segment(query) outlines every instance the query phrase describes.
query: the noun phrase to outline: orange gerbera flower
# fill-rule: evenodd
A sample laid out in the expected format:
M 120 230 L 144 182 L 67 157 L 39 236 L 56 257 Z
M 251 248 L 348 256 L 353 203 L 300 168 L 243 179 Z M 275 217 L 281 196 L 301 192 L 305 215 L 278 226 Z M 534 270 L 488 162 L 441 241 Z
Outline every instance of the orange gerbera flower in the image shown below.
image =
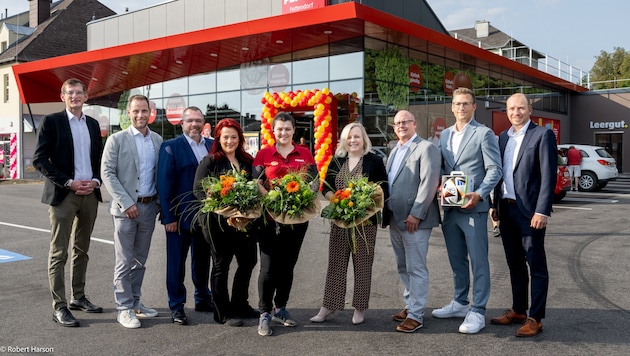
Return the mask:
M 300 184 L 299 183 L 295 181 L 290 181 L 286 186 L 286 188 L 287 192 L 292 193 L 298 192 L 300 188 Z
M 226 176 L 223 180 L 222 178 L 222 183 L 221 181 L 223 187 L 230 187 L 234 184 L 235 180 L 234 177 L 228 176 Z
M 230 192 L 231 188 L 229 187 L 223 187 L 221 191 L 221 196 L 224 197 Z

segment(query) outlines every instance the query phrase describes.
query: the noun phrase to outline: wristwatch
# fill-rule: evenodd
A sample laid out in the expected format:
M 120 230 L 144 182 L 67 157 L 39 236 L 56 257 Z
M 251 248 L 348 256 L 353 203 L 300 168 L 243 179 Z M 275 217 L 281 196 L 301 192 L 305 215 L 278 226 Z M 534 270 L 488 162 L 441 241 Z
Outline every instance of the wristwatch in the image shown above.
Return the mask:
M 65 188 L 70 189 L 73 182 L 73 179 L 68 179 L 64 185 Z

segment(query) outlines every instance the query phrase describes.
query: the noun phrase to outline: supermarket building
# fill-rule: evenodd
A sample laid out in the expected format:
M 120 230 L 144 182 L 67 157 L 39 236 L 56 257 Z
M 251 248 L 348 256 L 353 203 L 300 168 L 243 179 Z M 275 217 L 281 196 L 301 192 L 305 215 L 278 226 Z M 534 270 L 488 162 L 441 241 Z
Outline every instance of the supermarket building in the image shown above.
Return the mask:
M 264 93 L 294 93 L 327 89 L 335 96 L 335 127 L 340 129 L 349 122 L 358 120 L 364 124 L 376 149 L 386 155 L 394 138 L 391 123 L 396 110 L 407 109 L 414 113 L 418 122 L 417 133 L 425 139 L 454 123 L 450 107 L 453 88 L 469 86 L 476 92 L 478 103 L 475 119 L 499 132 L 509 126 L 504 110 L 506 98 L 517 92 L 527 93 L 532 100 L 534 121 L 553 130 L 559 143 L 571 142 L 606 146 L 617 159 L 620 171 L 626 157 L 630 157 L 622 143 L 627 129 L 630 94 L 623 91 L 593 92 L 569 79 L 563 79 L 536 69 L 536 63 L 520 63 L 452 37 L 425 1 L 270 0 L 176 0 L 137 11 L 88 22 L 88 51 L 13 66 L 26 116 L 47 114 L 34 112 L 30 104 L 59 102 L 59 87 L 66 78 L 77 77 L 87 83 L 90 100 L 86 111 L 101 121 L 104 138 L 124 125 L 125 117 L 121 113 L 125 98 L 136 93 L 147 95 L 152 103 L 151 128 L 167 139 L 182 133 L 179 123 L 184 106 L 197 106 L 206 112 L 205 120 L 213 125 L 225 117 L 241 122 L 253 153 L 261 142 L 259 135 Z M 303 135 L 314 150 L 316 130 L 313 109 L 286 106 L 298 119 L 297 139 Z M 29 157 L 25 152 L 22 162 L 26 167 Z

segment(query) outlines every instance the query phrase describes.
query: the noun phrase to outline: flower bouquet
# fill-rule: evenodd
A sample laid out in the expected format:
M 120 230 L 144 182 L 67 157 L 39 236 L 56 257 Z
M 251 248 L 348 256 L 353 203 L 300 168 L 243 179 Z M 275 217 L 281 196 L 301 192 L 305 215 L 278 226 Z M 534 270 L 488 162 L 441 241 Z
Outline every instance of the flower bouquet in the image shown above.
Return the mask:
M 267 211 L 276 222 L 284 224 L 293 224 L 302 223 L 307 221 L 318 214 L 320 209 L 319 202 L 316 198 L 316 193 L 311 190 L 309 186 L 304 180 L 301 173 L 296 172 L 287 174 L 281 178 L 273 179 L 268 194 L 263 197 L 263 203 Z
M 203 213 L 213 212 L 219 215 L 226 217 L 229 225 L 241 231 L 246 231 L 247 226 L 255 219 L 261 216 L 261 196 L 256 182 L 247 179 L 245 170 L 239 171 L 233 168 L 218 178 L 210 176 L 204 178 L 201 182 L 201 186 L 207 197 L 203 201 L 200 210 Z
M 369 182 L 367 177 L 357 179 L 353 179 L 348 181 L 345 188 L 336 191 L 330 201 L 330 204 L 323 209 L 321 215 L 323 218 L 330 219 L 336 226 L 346 229 L 351 229 L 351 235 L 352 251 L 356 252 L 356 228 L 370 223 L 368 220 L 383 208 L 384 204 L 384 194 L 381 187 L 377 183 Z

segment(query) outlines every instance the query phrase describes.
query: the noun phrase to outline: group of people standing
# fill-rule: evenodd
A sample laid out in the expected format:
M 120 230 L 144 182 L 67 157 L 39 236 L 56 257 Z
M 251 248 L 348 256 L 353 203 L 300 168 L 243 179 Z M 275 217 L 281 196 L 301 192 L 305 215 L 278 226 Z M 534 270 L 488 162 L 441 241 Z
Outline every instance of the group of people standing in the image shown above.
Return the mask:
M 433 318 L 464 318 L 458 332 L 470 334 L 477 333 L 485 327 L 486 306 L 490 292 L 490 276 L 487 223 L 489 207 L 494 207 L 493 220 L 500 220 L 499 227 L 510 275 L 513 299 L 511 308 L 489 321 L 496 325 L 523 324 L 516 332 L 517 336 L 536 336 L 542 329 L 548 286 L 548 275 L 544 245 L 544 238 L 548 219 L 551 213 L 556 175 L 556 147 L 553 132 L 530 121 L 532 108 L 525 94 L 514 94 L 507 99 L 507 115 L 512 126 L 500 134 L 498 142 L 490 129 L 474 120 L 476 102 L 473 90 L 458 87 L 454 92 L 451 106 L 456 123 L 442 132 L 437 146 L 417 136 L 415 118 L 410 112 L 402 110 L 395 115 L 393 126 L 399 142 L 390 155 L 387 164 L 390 197 L 384 216 L 391 216 L 390 235 L 400 277 L 405 289 L 403 295 L 404 309 L 391 317 L 399 323 L 397 330 L 403 332 L 413 332 L 423 327 L 429 279 L 426 263 L 429 237 L 432 229 L 440 224 L 440 217 L 437 198 L 440 175 L 448 175 L 456 171 L 462 172 L 470 178 L 472 185 L 464 195 L 465 203 L 461 207 L 443 206 L 442 228 L 448 257 L 452 269 L 454 289 L 453 299 L 443 307 L 432 311 Z M 531 279 L 531 305 L 527 304 Z M 472 299 L 469 298 L 472 274 Z
M 512 284 L 512 306 L 501 315 L 490 320 L 491 324 L 506 325 L 521 323 L 516 336 L 527 337 L 537 335 L 542 329 L 548 286 L 548 275 L 544 243 L 547 221 L 551 213 L 556 175 L 555 137 L 551 131 L 535 124 L 530 119 L 532 108 L 525 94 L 513 94 L 507 101 L 507 115 L 512 126 L 500 134 L 498 142 L 492 130 L 474 120 L 476 102 L 474 92 L 466 88 L 458 88 L 453 92 L 452 110 L 456 123 L 443 131 L 437 144 L 419 137 L 416 132 L 416 119 L 410 111 L 402 110 L 395 115 L 393 125 L 398 142 L 389 156 L 385 167 L 369 153 L 371 145 L 363 127 L 357 123 L 348 124 L 341 133 L 339 146 L 326 178 L 328 185 L 338 189 L 351 177 L 363 176 L 374 182 L 381 182 L 386 196 L 382 227 L 389 226 L 390 238 L 400 279 L 404 287 L 403 298 L 404 308 L 391 318 L 398 323 L 396 331 L 411 333 L 423 327 L 429 284 L 427 257 L 431 230 L 441 224 L 453 277 L 454 291 L 452 300 L 443 307 L 432 311 L 433 318 L 464 318 L 458 332 L 469 334 L 477 333 L 485 327 L 486 306 L 490 293 L 490 274 L 487 225 L 488 211 L 492 207 L 492 219 L 498 222 Z M 328 268 L 324 293 L 323 305 L 311 321 L 323 322 L 336 311 L 343 309 L 348 258 L 352 255 L 355 277 L 352 324 L 363 323 L 368 304 L 376 227 L 370 225 L 360 230 L 366 243 L 359 243 L 356 253 L 350 254 L 343 232 L 333 225 L 331 231 Z M 465 203 L 460 207 L 444 206 L 442 219 L 438 202 L 440 177 L 456 171 L 464 172 L 473 184 L 464 195 Z M 323 192 L 328 198 L 333 190 L 325 188 Z M 472 298 L 469 297 L 472 273 Z M 527 303 L 531 287 L 531 304 Z
M 166 141 L 149 129 L 149 100 L 141 94 L 129 97 L 127 111 L 132 126 L 110 136 L 102 150 L 98 122 L 81 111 L 88 97 L 85 85 L 77 79 L 68 79 L 61 87 L 61 98 L 67 106 L 63 112 L 46 116 L 40 126 L 33 164 L 46 178 L 42 202 L 50 205 L 51 238 L 48 267 L 54 321 L 64 326 L 80 325 L 70 310 L 99 313 L 104 310 L 90 302 L 84 292 L 90 237 L 101 197 L 100 188 L 103 184 L 112 196 L 110 211 L 113 220 L 115 261 L 113 286 L 118 322 L 126 328 L 139 328 L 141 319 L 158 316 L 157 311 L 141 303 L 141 288 L 157 215 L 165 227 L 167 260 L 166 284 L 172 323 L 186 325 L 185 263 L 190 249 L 195 311 L 214 312 L 214 321 L 232 326 L 242 326 L 242 318 L 258 318 L 258 334 L 272 335 L 272 322 L 288 327 L 298 325 L 286 308 L 293 283 L 293 274 L 309 222 L 287 225 L 274 221 L 270 215 L 255 221 L 247 231 L 237 230 L 217 213 L 198 213 L 200 199 L 206 198 L 200 183 L 206 177 L 218 177 L 235 168 L 256 181 L 263 196 L 271 189 L 270 181 L 297 170 L 314 180 L 318 171 L 310 150 L 294 143 L 295 119 L 282 111 L 272 121 L 275 145 L 261 149 L 254 158 L 244 150 L 244 135 L 239 123 L 225 118 L 217 123 L 211 139 L 202 136 L 205 122 L 202 110 L 191 106 L 182 111 L 182 136 Z M 453 93 L 452 109 L 457 123 L 443 131 L 438 146 L 417 136 L 414 114 L 404 110 L 395 114 L 393 126 L 398 142 L 385 164 L 374 152 L 365 128 L 359 123 L 350 123 L 342 130 L 335 156 L 326 174 L 323 195 L 329 199 L 351 179 L 365 177 L 381 186 L 386 200 L 381 222 L 389 231 L 399 276 L 404 287 L 402 311 L 392 316 L 398 331 L 411 333 L 423 327 L 429 280 L 427 255 L 431 231 L 441 223 L 453 275 L 454 291 L 452 302 L 432 312 L 434 318 L 464 317 L 460 333 L 476 333 L 485 327 L 485 312 L 490 290 L 487 225 L 488 211 L 492 206 L 498 220 L 512 283 L 513 306 L 501 316 L 490 320 L 494 324 L 522 323 L 516 336 L 534 336 L 542 330 L 548 284 L 544 237 L 555 185 L 556 148 L 553 133 L 530 122 L 531 107 L 525 94 L 515 94 L 507 100 L 507 113 L 512 127 L 501 134 L 498 143 L 491 130 L 474 120 L 475 98 L 473 91 L 461 87 Z M 322 322 L 344 307 L 348 262 L 352 258 L 354 275 L 353 324 L 363 324 L 369 303 L 378 219 L 374 216 L 356 230 L 356 250 L 352 251 L 347 230 L 331 224 L 328 265 L 322 306 L 311 322 Z M 442 220 L 437 198 L 441 175 L 462 170 L 474 183 L 462 207 L 444 207 Z M 258 310 L 250 307 L 248 293 L 252 272 L 260 257 Z M 71 302 L 66 303 L 64 270 L 71 244 Z M 238 265 L 229 292 L 229 266 L 235 257 Z M 472 302 L 469 297 L 471 269 L 473 278 Z M 531 304 L 528 309 L 529 277 L 531 281 Z

